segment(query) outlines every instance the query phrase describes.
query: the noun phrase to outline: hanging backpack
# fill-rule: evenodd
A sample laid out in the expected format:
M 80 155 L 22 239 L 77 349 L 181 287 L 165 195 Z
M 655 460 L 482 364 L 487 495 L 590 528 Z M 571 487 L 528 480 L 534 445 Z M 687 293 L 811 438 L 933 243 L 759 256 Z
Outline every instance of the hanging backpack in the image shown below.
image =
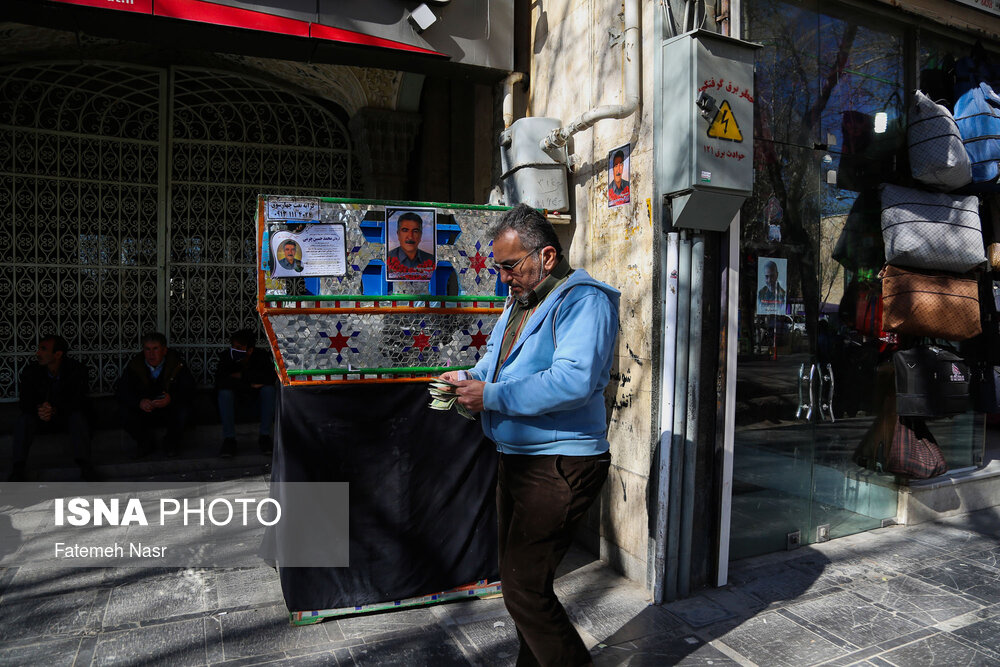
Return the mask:
M 909 116 L 907 135 L 911 174 L 916 181 L 935 190 L 950 191 L 966 186 L 972 181 L 971 165 L 956 122 L 947 108 L 935 102 L 918 90 L 914 94 Z
M 966 412 L 969 406 L 971 372 L 968 364 L 955 353 L 933 345 L 922 345 L 909 349 L 896 352 L 893 357 L 896 385 L 896 402 L 897 414 L 901 417 L 936 417 L 957 415 Z
M 979 191 L 999 191 L 998 177 L 1000 173 L 1000 98 L 984 80 L 960 96 L 955 105 L 954 116 L 971 163 L 972 181 Z

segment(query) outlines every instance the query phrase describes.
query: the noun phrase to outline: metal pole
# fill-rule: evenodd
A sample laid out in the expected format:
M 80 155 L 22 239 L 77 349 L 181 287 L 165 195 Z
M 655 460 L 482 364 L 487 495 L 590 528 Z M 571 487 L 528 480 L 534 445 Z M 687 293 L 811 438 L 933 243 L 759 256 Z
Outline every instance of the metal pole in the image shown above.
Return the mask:
M 675 233 L 663 234 L 666 246 L 661 264 L 661 271 L 664 278 L 663 308 L 664 326 L 661 334 L 660 435 L 658 459 L 656 519 L 654 537 L 653 594 L 655 605 L 664 603 L 665 588 L 667 540 L 671 463 L 673 424 L 675 356 L 677 340 L 678 267 L 679 234 Z
M 704 236 L 698 233 L 692 240 L 690 270 L 689 342 L 688 346 L 686 420 L 683 442 L 683 476 L 681 500 L 682 509 L 679 540 L 678 579 L 678 590 L 680 597 L 687 597 L 690 593 L 691 558 L 695 504 L 696 464 L 698 437 L 698 420 L 700 381 L 700 359 L 701 351 L 704 260 Z
M 739 257 L 740 215 L 737 214 L 729 229 L 727 236 L 728 248 L 728 264 L 723 274 L 724 278 L 723 289 L 728 290 L 726 324 L 726 352 L 725 399 L 723 425 L 723 443 L 720 503 L 720 522 L 719 526 L 716 585 L 723 586 L 728 580 L 730 525 L 732 509 L 733 455 L 735 432 L 735 413 L 738 343 Z
M 686 414 L 689 334 L 691 258 L 691 242 L 682 230 L 679 245 L 678 259 L 677 336 L 675 359 L 673 424 L 671 442 L 667 558 L 665 593 L 666 601 L 677 600 L 680 519 L 682 504 L 682 473 Z

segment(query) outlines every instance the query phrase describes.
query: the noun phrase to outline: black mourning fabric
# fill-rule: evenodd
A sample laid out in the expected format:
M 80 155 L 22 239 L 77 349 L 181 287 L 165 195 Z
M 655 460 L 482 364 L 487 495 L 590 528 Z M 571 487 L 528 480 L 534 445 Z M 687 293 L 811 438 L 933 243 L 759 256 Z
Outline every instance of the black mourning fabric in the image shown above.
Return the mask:
M 495 493 L 497 456 L 494 445 L 483 436 L 479 423 L 464 419 L 453 412 L 430 411 L 424 383 L 338 387 L 281 387 L 275 429 L 273 480 L 288 482 L 319 481 L 350 482 L 350 568 L 280 568 L 280 578 L 286 606 L 291 612 L 350 607 L 435 593 L 483 579 L 498 580 Z

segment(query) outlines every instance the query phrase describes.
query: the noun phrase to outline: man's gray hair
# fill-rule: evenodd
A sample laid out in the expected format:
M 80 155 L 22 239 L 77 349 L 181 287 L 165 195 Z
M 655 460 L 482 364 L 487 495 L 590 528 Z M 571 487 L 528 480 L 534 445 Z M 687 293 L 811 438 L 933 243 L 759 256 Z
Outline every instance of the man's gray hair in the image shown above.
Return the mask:
M 549 246 L 554 247 L 558 256 L 562 256 L 562 248 L 554 228 L 539 211 L 525 204 L 519 204 L 503 215 L 499 222 L 489 230 L 489 237 L 494 240 L 509 230 L 516 232 L 523 247 L 528 250 L 536 250 Z

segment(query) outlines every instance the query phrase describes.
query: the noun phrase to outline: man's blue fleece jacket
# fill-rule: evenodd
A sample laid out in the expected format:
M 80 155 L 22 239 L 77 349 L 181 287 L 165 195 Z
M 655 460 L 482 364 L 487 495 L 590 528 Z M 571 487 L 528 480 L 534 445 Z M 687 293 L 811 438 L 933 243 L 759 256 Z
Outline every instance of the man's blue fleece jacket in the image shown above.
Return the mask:
M 566 281 L 549 294 L 530 317 L 507 359 L 497 371 L 498 356 L 510 309 L 505 309 L 488 338 L 486 353 L 469 373 L 472 378 L 485 381 L 481 421 L 485 435 L 496 442 L 498 451 L 510 454 L 554 454 L 576 456 L 600 454 L 609 449 L 603 391 L 609 380 L 618 329 L 619 291 L 597 280 L 581 269 L 575 269 Z

